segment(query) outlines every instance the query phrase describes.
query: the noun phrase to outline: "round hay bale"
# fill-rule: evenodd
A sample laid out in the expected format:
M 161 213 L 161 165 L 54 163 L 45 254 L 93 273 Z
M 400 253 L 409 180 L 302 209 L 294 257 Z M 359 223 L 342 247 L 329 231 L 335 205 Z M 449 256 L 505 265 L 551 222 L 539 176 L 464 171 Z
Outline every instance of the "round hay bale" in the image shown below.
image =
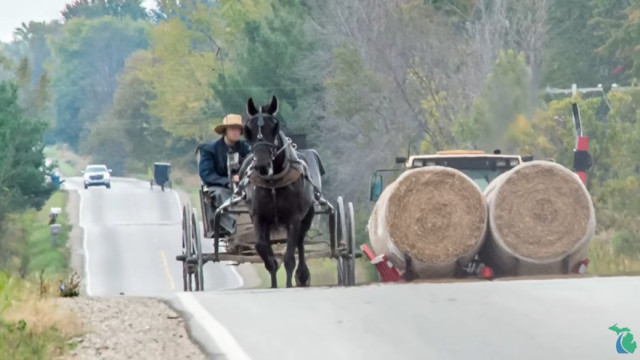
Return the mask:
M 520 165 L 496 178 L 486 189 L 485 193 L 489 209 L 489 235 L 482 252 L 483 258 L 499 271 L 508 275 L 524 275 L 562 273 L 579 261 L 583 259 L 589 242 L 595 233 L 595 213 L 590 195 L 576 174 L 556 163 L 544 161 L 534 161 Z
M 406 270 L 406 256 L 410 257 L 413 271 L 421 278 L 452 276 L 456 268 L 456 261 L 460 260 L 466 265 L 476 254 L 484 240 L 487 229 L 487 205 L 481 190 L 472 180 L 460 171 L 448 167 L 433 166 L 406 171 L 383 191 L 374 208 L 369 221 L 369 234 L 373 249 L 379 254 L 386 254 L 395 266 L 402 271 Z

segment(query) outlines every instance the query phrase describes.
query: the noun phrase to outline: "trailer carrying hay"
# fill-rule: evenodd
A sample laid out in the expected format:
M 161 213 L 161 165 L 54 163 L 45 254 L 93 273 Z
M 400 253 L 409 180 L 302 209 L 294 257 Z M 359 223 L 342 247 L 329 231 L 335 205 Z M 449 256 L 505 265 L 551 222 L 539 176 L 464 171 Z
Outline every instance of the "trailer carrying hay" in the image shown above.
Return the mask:
M 368 230 L 373 249 L 379 254 L 386 254 L 394 265 L 401 271 L 406 271 L 406 257 L 410 257 L 413 272 L 418 276 L 423 278 L 444 277 L 453 275 L 456 268 L 456 262 L 465 265 L 473 258 L 480 248 L 486 235 L 488 214 L 486 202 L 480 188 L 468 177 L 460 171 L 448 167 L 432 166 L 406 171 L 383 191 L 375 206 L 369 221 Z
M 496 178 L 486 189 L 485 193 L 489 209 L 489 235 L 481 253 L 483 259 L 500 273 L 507 275 L 525 275 L 566 273 L 578 262 L 585 258 L 588 244 L 594 234 L 596 225 L 595 214 L 591 197 L 577 175 L 559 164 L 545 161 L 535 161 L 520 165 Z

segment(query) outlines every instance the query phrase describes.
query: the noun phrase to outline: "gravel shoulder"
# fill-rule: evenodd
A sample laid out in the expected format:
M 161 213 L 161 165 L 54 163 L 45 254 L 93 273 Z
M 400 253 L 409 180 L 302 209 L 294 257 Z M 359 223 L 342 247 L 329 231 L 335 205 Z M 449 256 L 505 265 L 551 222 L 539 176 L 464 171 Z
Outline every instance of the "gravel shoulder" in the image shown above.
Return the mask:
M 58 299 L 60 305 L 66 307 L 75 313 L 86 332 L 84 335 L 74 340 L 78 344 L 77 348 L 68 354 L 64 359 L 207 359 L 198 346 L 193 343 L 187 331 L 185 322 L 179 314 L 166 304 L 160 301 L 148 298 L 123 297 L 121 298 L 64 298 Z

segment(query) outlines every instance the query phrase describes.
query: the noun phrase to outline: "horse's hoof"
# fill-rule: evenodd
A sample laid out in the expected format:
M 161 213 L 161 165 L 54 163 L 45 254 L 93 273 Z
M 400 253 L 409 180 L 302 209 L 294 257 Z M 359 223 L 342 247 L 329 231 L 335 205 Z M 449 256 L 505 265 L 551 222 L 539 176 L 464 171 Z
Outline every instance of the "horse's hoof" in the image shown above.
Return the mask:
M 306 281 L 301 281 L 300 277 L 297 274 L 296 276 L 296 285 L 299 287 L 309 287 L 310 285 L 310 277 L 311 276 L 307 277 Z

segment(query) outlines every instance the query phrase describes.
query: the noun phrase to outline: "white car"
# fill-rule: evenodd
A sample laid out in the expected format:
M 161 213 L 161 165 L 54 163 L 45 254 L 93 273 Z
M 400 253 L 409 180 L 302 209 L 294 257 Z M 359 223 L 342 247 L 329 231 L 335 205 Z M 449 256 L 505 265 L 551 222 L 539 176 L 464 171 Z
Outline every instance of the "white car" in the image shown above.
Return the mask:
M 108 189 L 112 188 L 111 187 L 110 182 L 110 177 L 111 169 L 108 169 L 106 165 L 88 165 L 83 172 L 84 184 L 84 188 L 86 189 L 91 186 L 104 186 Z

